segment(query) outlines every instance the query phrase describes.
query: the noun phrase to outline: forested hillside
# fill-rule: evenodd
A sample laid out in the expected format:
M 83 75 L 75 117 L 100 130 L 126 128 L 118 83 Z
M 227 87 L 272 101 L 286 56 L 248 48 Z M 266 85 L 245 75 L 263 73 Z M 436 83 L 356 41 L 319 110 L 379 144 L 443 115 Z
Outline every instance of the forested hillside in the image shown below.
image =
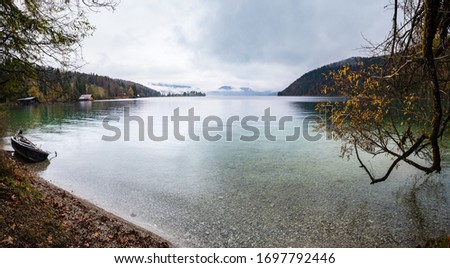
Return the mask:
M 364 66 L 369 66 L 373 64 L 382 64 L 383 58 L 379 57 L 372 57 L 368 58 L 358 57 L 354 57 L 342 61 L 323 66 L 317 69 L 310 71 L 303 75 L 282 91 L 277 94 L 280 96 L 318 96 L 323 95 L 322 92 L 323 87 L 327 84 L 326 76 L 332 71 L 336 71 L 340 69 L 346 65 L 350 66 L 353 70 L 357 70 L 361 67 L 357 64 L 362 62 Z M 333 95 L 339 95 L 336 91 Z
M 0 102 L 10 101 L 14 102 L 16 98 L 36 96 L 40 102 L 48 102 L 71 101 L 77 100 L 83 94 L 93 94 L 95 99 L 123 98 L 126 97 L 156 97 L 161 95 L 160 92 L 135 82 L 112 78 L 95 74 L 89 74 L 77 72 L 64 72 L 59 69 L 47 67 L 48 68 L 36 68 L 36 77 L 27 79 L 25 83 L 14 83 L 14 79 L 2 86 L 0 93 Z

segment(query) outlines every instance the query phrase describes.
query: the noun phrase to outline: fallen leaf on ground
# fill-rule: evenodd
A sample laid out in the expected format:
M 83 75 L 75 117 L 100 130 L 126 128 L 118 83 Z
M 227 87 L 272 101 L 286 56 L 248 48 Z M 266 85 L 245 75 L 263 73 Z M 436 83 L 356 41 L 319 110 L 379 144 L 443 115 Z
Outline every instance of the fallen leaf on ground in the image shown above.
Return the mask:
M 47 242 L 50 244 L 54 243 L 53 242 L 53 239 L 52 235 L 49 235 L 47 238 Z
M 9 245 L 13 245 L 14 241 L 14 237 L 13 239 L 11 236 L 8 236 L 7 238 L 0 242 L 3 244 Z

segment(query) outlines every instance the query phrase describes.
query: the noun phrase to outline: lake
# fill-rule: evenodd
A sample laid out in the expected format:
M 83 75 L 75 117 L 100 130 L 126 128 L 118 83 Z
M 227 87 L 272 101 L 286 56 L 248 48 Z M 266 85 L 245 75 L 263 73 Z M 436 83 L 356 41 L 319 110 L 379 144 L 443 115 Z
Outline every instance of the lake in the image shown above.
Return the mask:
M 186 98 L 154 98 L 15 107 L 9 111 L 9 136 L 21 128 L 29 138 L 49 151 L 56 151 L 58 156 L 47 162 L 28 165 L 48 181 L 128 220 L 152 231 L 183 247 L 414 247 L 426 239 L 450 233 L 450 163 L 447 158 L 442 173 L 426 180 L 415 169 L 402 164 L 387 182 L 370 186 L 370 180 L 354 159 L 340 159 L 340 142 L 328 139 L 326 133 L 317 133 L 313 127 L 320 118 L 315 109 L 316 103 L 324 99 L 305 97 L 190 97 Z M 372 160 L 372 167 L 381 176 L 389 158 Z M 10 150 L 9 138 L 5 137 L 6 148 Z

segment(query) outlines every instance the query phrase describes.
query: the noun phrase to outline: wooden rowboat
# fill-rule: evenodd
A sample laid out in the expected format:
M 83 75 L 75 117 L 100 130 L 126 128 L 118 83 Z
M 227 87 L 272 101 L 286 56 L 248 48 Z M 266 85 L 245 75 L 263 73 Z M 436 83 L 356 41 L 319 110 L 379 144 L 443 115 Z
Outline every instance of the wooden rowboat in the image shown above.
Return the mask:
M 22 135 L 22 131 L 19 131 L 16 135 L 11 138 L 11 143 L 16 153 L 29 160 L 30 161 L 35 162 L 45 161 L 50 153 L 43 150 L 38 147 L 37 146 Z

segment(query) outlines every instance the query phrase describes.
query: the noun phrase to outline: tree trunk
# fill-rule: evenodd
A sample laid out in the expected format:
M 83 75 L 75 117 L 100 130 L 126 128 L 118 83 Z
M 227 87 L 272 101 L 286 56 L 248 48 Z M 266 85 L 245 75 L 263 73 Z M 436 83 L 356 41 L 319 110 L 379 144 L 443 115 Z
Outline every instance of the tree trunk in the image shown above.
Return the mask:
M 440 4 L 440 0 L 425 0 L 425 17 L 423 43 L 423 53 L 425 68 L 428 79 L 430 79 L 433 102 L 432 130 L 429 138 L 432 148 L 433 163 L 428 173 L 435 172 L 433 171 L 440 172 L 441 168 L 441 161 L 440 150 L 438 140 L 442 118 L 443 111 L 442 110 L 441 97 L 433 50 L 433 42 L 437 32 L 438 24 L 438 15 Z

